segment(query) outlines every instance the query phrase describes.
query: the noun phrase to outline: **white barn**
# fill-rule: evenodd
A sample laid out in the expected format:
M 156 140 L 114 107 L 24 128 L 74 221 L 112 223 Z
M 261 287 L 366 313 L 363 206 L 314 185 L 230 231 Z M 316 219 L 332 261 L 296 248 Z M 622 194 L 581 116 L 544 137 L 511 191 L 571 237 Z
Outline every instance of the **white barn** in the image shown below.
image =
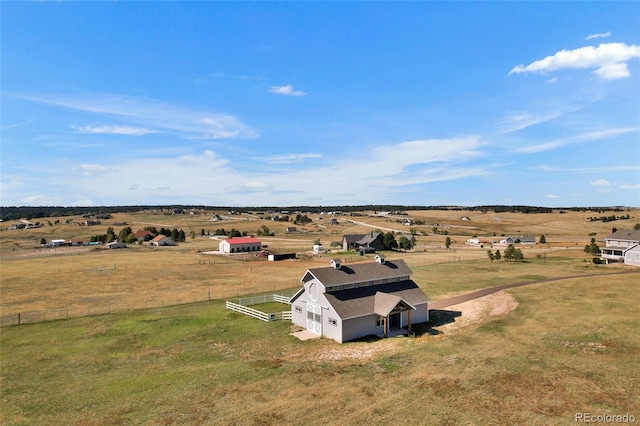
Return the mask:
M 341 343 L 370 335 L 387 336 L 391 334 L 405 334 L 411 331 L 412 324 L 428 322 L 428 297 L 411 278 L 412 272 L 403 260 L 386 261 L 383 255 L 378 255 L 375 262 L 345 266 L 337 259 L 331 260 L 329 267 L 308 269 L 302 278 L 303 286 L 290 300 L 292 307 L 292 322 L 316 334 L 330 338 Z
M 262 246 L 261 242 L 258 238 L 242 237 L 232 238 L 224 240 L 219 243 L 219 252 L 226 254 L 248 252 L 256 252 L 261 250 Z

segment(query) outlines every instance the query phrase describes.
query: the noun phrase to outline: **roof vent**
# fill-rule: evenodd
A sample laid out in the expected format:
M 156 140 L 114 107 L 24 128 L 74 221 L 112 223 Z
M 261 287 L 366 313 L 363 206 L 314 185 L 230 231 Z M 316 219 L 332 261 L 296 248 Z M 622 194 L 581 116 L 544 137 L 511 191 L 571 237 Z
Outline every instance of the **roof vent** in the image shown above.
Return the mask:
M 334 269 L 340 269 L 341 267 L 341 260 L 339 259 L 332 259 L 330 262 Z
M 385 262 L 385 256 L 380 254 L 381 255 L 376 255 L 375 259 L 377 263 L 384 264 Z

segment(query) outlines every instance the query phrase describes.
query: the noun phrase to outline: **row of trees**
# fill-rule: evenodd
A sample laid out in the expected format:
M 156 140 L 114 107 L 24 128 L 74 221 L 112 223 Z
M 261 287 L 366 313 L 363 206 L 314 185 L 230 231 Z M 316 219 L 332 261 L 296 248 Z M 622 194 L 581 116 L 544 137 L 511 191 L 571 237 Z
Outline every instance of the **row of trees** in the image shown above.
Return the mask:
M 517 261 L 519 262 L 524 260 L 524 256 L 521 249 L 517 249 L 511 244 L 507 246 L 504 252 L 504 255 L 500 253 L 500 250 L 496 250 L 495 252 L 491 252 L 493 251 L 488 249 L 487 254 L 491 262 L 496 261 L 500 261 L 503 257 L 507 261 Z
M 116 241 L 123 242 L 129 244 L 135 243 L 137 239 L 134 235 L 130 227 L 126 227 L 120 230 L 120 232 L 116 235 L 113 227 L 108 227 L 106 234 L 98 234 L 90 237 L 90 242 L 100 242 L 106 244 Z M 145 227 L 144 229 L 156 235 L 165 235 L 175 242 L 183 242 L 187 239 L 184 230 L 162 228 L 159 230 L 155 227 Z M 194 236 L 194 232 L 192 232 L 192 237 Z

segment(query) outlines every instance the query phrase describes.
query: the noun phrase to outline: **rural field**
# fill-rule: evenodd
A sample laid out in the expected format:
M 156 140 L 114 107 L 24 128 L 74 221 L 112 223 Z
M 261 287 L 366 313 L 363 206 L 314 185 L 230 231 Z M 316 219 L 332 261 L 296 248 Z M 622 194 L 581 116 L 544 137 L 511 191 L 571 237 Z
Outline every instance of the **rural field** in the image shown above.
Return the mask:
M 607 223 L 587 219 L 612 212 L 560 212 L 533 214 L 440 210 L 408 211 L 408 216 L 421 224 L 406 226 L 402 216 L 337 216 L 338 224 L 331 224 L 329 216 L 312 214 L 313 221 L 289 235 L 284 229 L 292 223 L 261 220 L 259 215 L 243 214 L 212 223 L 207 215 L 120 214 L 96 227 L 79 227 L 60 221 L 36 229 L 9 230 L 4 222 L 0 240 L 1 316 L 11 319 L 18 315 L 33 323 L 0 328 L 2 424 L 248 424 L 385 424 L 399 421 L 409 424 L 573 424 L 577 413 L 633 415 L 640 422 L 640 312 L 640 272 L 623 265 L 594 265 L 582 249 L 593 237 L 601 247 L 612 226 L 628 230 L 640 221 L 639 209 L 625 211 L 631 218 Z M 409 233 L 412 227 L 418 244 L 411 252 L 385 252 L 388 258 L 403 257 L 412 269 L 414 279 L 434 301 L 490 286 L 586 274 L 581 279 L 567 279 L 521 287 L 478 300 L 478 305 L 453 306 L 435 316 L 434 322 L 419 328 L 418 338 L 370 339 L 341 345 L 326 339 L 301 341 L 290 335 L 293 326 L 287 321 L 264 323 L 224 309 L 224 300 L 257 293 L 296 291 L 306 268 L 326 265 L 333 256 L 350 263 L 364 260 L 359 255 L 337 251 L 320 257 L 310 253 L 317 238 L 328 248 L 345 234 L 370 232 L 375 229 Z M 40 240 L 83 238 L 129 225 L 134 231 L 148 225 L 184 229 L 188 239 L 175 247 L 132 246 L 118 250 L 87 248 L 38 248 Z M 276 235 L 259 238 L 275 253 L 297 252 L 301 259 L 278 262 L 204 254 L 217 249 L 218 241 L 199 234 L 224 227 L 254 234 L 264 224 Z M 489 241 L 511 235 L 545 235 L 547 243 L 523 247 L 525 262 L 490 262 L 486 251 L 505 247 L 474 248 L 464 243 L 471 237 Z

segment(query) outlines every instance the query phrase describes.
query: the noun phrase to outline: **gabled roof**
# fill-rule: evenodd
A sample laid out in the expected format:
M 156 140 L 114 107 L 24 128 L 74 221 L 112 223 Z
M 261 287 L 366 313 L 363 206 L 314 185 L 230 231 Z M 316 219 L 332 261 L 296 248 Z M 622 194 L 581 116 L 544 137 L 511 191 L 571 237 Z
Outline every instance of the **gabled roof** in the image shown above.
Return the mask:
M 145 230 L 138 230 L 133 233 L 133 234 L 135 238 L 144 238 L 145 236 L 156 237 L 156 234 L 152 233 L 151 231 Z
M 152 242 L 158 242 L 166 238 L 169 239 L 171 239 L 170 238 L 162 234 L 160 235 L 159 235 L 154 238 L 153 238 Z
M 374 313 L 378 315 L 386 317 L 395 309 L 399 306 L 409 309 L 415 310 L 415 307 L 405 301 L 399 296 L 378 291 L 374 296 Z
M 620 240 L 640 242 L 640 230 L 629 230 L 617 229 L 605 239 L 607 240 Z
M 358 244 L 362 245 L 369 244 L 377 239 L 380 233 L 375 233 L 363 234 L 352 234 L 344 235 L 344 239 L 346 240 L 348 244 Z
M 403 281 L 338 291 L 324 294 L 326 299 L 342 320 L 375 314 L 383 315 L 377 312 L 390 312 L 399 304 L 403 304 L 410 309 L 415 309 L 416 305 L 427 303 L 430 300 L 412 279 Z M 378 299 L 378 306 L 376 306 L 376 299 Z
M 253 238 L 247 237 L 243 238 L 233 237 L 235 238 L 230 238 L 223 241 L 227 241 L 230 245 L 245 244 L 260 244 L 261 240 L 257 238 Z
M 354 264 L 347 266 L 343 264 L 338 270 L 331 266 L 320 268 L 309 269 L 302 278 L 301 281 L 305 282 L 311 279 L 310 274 L 326 286 L 332 286 L 351 283 L 372 281 L 393 278 L 400 276 L 409 276 L 413 273 L 404 260 L 400 259 L 391 261 L 387 260 L 383 263 L 373 262 L 358 264 Z

